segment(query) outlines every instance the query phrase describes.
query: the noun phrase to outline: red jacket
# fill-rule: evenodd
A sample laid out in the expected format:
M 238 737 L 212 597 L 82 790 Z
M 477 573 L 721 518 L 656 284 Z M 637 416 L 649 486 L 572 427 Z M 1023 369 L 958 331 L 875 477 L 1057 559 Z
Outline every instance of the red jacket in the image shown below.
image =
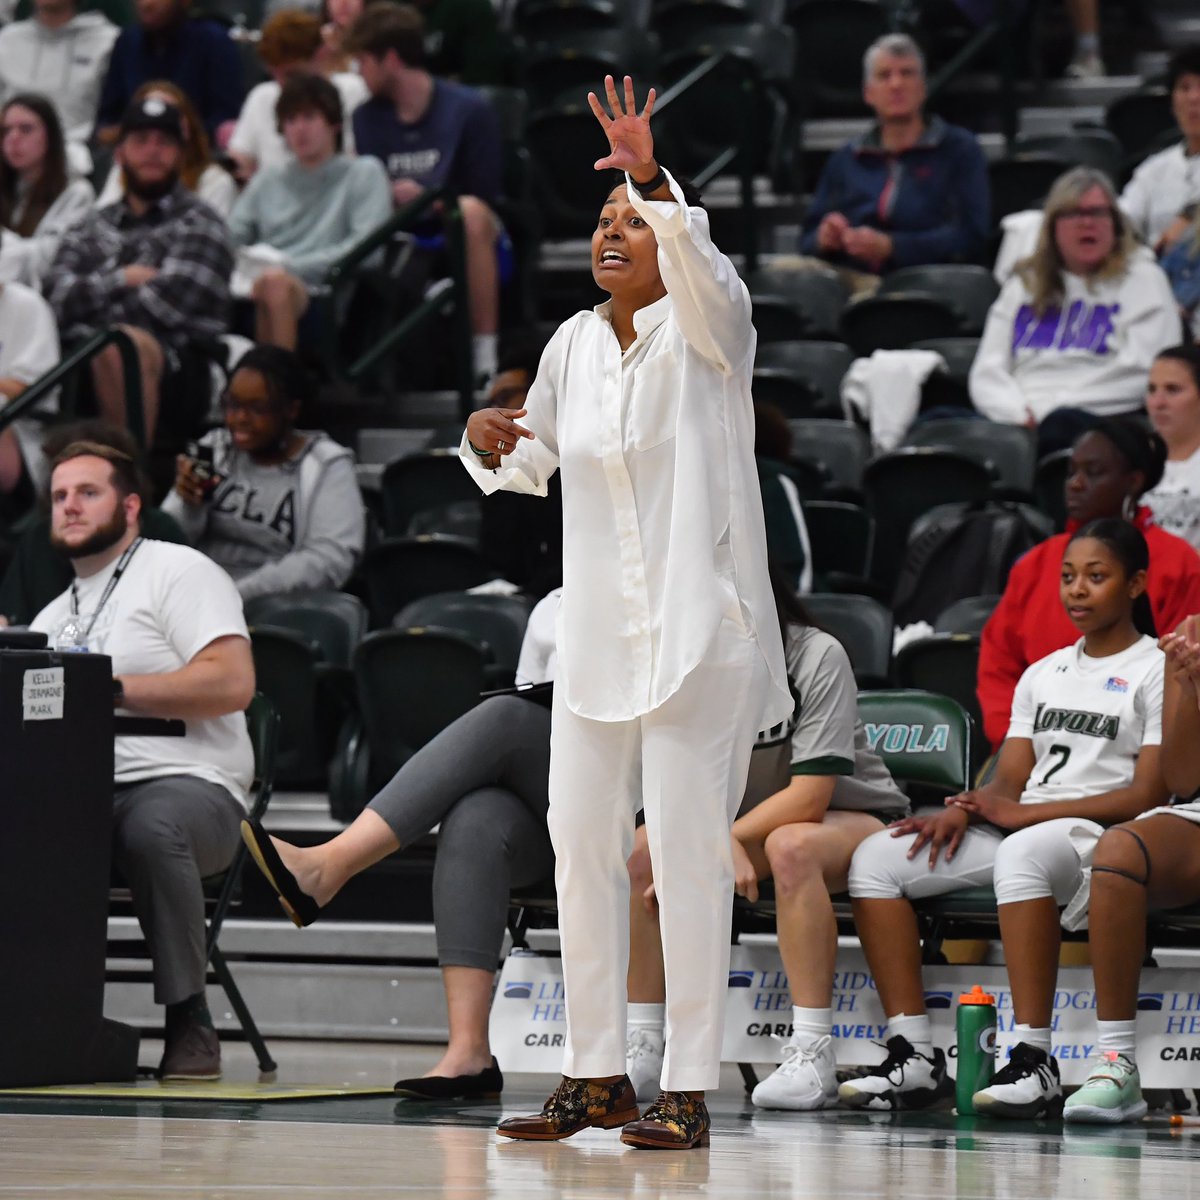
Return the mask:
M 1001 601 L 982 630 L 977 686 L 986 737 L 995 749 L 1007 733 L 1014 689 L 1025 668 L 1052 652 L 1074 643 L 1081 636 L 1067 615 L 1060 598 L 1060 566 L 1067 542 L 1080 523 L 1069 521 L 1066 532 L 1046 540 L 1028 552 L 1012 568 Z M 1155 526 L 1148 508 L 1139 507 L 1133 520 L 1146 537 L 1150 558 L 1148 592 L 1157 629 L 1161 635 L 1174 629 L 1185 616 L 1200 612 L 1200 557 L 1186 541 Z

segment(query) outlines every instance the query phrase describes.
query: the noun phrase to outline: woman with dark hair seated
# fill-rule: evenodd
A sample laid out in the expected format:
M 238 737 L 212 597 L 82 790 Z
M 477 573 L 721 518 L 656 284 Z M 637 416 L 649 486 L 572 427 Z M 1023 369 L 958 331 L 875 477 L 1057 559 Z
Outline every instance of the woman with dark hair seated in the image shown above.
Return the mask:
M 1010 728 L 990 782 L 949 799 L 941 811 L 917 815 L 867 839 L 856 849 L 848 877 L 855 922 L 888 1022 L 887 1058 L 865 1076 L 841 1083 L 839 1097 L 851 1107 L 886 1109 L 927 1107 L 949 1097 L 953 1087 L 942 1050 L 934 1050 L 922 981 L 920 937 L 913 901 L 975 887 L 994 885 L 1012 997 L 1017 1043 L 989 1086 L 974 1094 L 974 1108 L 991 1116 L 1027 1118 L 1056 1115 L 1062 1103 L 1062 1087 L 1050 1040 L 1062 926 L 1078 928 L 1087 903 L 1089 866 L 1105 827 L 1130 820 L 1167 799 L 1161 764 L 1163 663 L 1145 593 L 1150 554 L 1145 537 L 1127 521 L 1109 518 L 1090 522 L 1069 538 L 1059 563 L 1060 604 L 1080 638 L 1034 663 L 1023 673 L 1013 696 Z
M 1113 1124 L 1139 1120 L 1146 1112 L 1137 1064 L 1136 1025 L 1139 977 L 1147 955 L 1146 928 L 1148 912 L 1175 909 L 1200 902 L 1200 803 L 1193 799 L 1146 812 L 1139 819 L 1107 829 L 1094 851 L 1088 918 L 1090 951 L 1096 991 L 1098 1025 L 1096 1060 L 1085 1083 L 1066 1101 L 1063 1117 L 1068 1123 Z M 1200 787 L 1200 617 L 1192 615 L 1160 640 L 1166 655 L 1162 720 L 1162 766 L 1167 786 L 1177 797 L 1195 797 Z
M 1058 597 L 1060 565 L 1065 545 L 1084 523 L 1103 518 L 1127 517 L 1144 535 L 1150 552 L 1147 592 L 1157 628 L 1172 629 L 1188 614 L 1200 611 L 1200 557 L 1185 541 L 1159 528 L 1140 499 L 1162 479 L 1166 452 L 1162 439 L 1133 419 L 1112 418 L 1102 420 L 1075 441 L 1065 488 L 1068 529 L 1033 548 L 1013 566 L 1000 602 L 982 632 L 977 685 L 985 733 L 993 748 L 998 748 L 1006 735 L 1014 688 L 1026 668 L 1051 652 L 1071 644 L 1078 635 Z
M 87 180 L 69 178 L 65 140 L 56 109 L 43 95 L 22 92 L 8 100 L 0 111 L 0 259 L 0 282 L 18 282 L 39 288 L 42 274 L 55 256 L 62 233 L 91 207 L 95 195 Z
M 343 586 L 363 548 L 366 521 L 354 469 L 353 453 L 320 431 L 297 430 L 295 421 L 316 393 L 312 376 L 293 352 L 270 346 L 256 346 L 240 358 L 222 402 L 224 425 L 200 439 L 199 457 L 179 456 L 174 487 L 162 507 L 181 524 L 190 542 L 230 573 L 245 601 L 261 595 Z

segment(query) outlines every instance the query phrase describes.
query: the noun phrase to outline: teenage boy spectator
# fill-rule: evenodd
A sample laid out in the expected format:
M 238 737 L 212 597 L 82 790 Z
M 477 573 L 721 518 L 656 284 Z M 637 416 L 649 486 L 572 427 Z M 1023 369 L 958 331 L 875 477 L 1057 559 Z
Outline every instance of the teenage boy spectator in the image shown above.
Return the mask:
M 195 104 L 208 133 L 219 149 L 227 142 L 244 96 L 242 67 L 236 46 L 219 23 L 189 16 L 190 0 L 136 0 L 137 24 L 124 28 L 114 45 L 99 104 L 96 126 L 98 136 L 105 142 L 115 141 L 121 117 L 140 85 L 153 80 L 167 80 L 179 86 Z
M 245 100 L 227 149 L 238 165 L 239 176 L 246 180 L 258 169 L 282 165 L 288 159 L 288 150 L 279 129 L 275 108 L 283 85 L 290 76 L 301 73 L 321 73 L 316 63 L 324 43 L 319 16 L 313 13 L 285 9 L 265 21 L 256 51 L 272 78 L 253 87 Z M 342 126 L 344 148 L 349 155 L 355 151 L 348 117 L 369 95 L 360 75 L 350 71 L 342 71 L 328 76 L 338 91 L 347 120 Z
M 72 561 L 75 578 L 70 587 L 39 613 L 30 626 L 56 640 L 69 639 L 112 659 L 115 708 L 133 715 L 184 719 L 187 733 L 183 737 L 115 738 L 113 862 L 127 884 L 152 959 L 156 1002 L 165 1006 L 165 1043 L 160 1070 L 164 1078 L 209 1079 L 220 1076 L 219 1044 L 205 1000 L 206 952 L 202 878 L 224 869 L 232 860 L 253 772 L 253 755 L 243 714 L 254 693 L 255 675 L 241 599 L 226 573 L 192 548 L 141 538 L 136 475 L 130 458 L 101 444 L 75 443 L 58 455 L 51 476 L 52 540 Z
M 258 172 L 236 204 L 229 222 L 235 244 L 249 249 L 251 259 L 256 246 L 270 247 L 270 254 L 259 255 L 258 259 L 277 257 L 280 265 L 266 267 L 253 281 L 251 295 L 256 304 L 256 340 L 295 350 L 299 320 L 309 306 L 310 289 L 319 284 L 336 260 L 391 215 L 391 198 L 387 177 L 380 163 L 374 158 L 349 158 L 339 150 L 343 108 L 336 87 L 319 75 L 305 74 L 291 76 L 284 84 L 276 108 L 278 123 L 292 157 L 282 165 Z
M 906 35 L 890 34 L 875 41 L 864 56 L 864 98 L 877 117 L 870 131 L 836 151 L 823 170 L 806 219 L 800 245 L 802 255 L 814 256 L 844 270 L 856 292 L 873 290 L 878 276 L 896 268 L 931 263 L 972 262 L 981 255 L 990 226 L 990 189 L 984 155 L 971 132 L 922 113 L 926 92 L 924 59 L 915 42 Z
M 357 153 L 379 158 L 386 165 L 396 204 L 405 205 L 429 189 L 446 187 L 458 194 L 465 239 L 475 372 L 490 377 L 496 367 L 499 296 L 497 241 L 503 229 L 492 207 L 500 195 L 502 180 L 502 138 L 497 118 L 487 102 L 473 90 L 433 76 L 426 66 L 423 19 L 411 4 L 372 4 L 352 26 L 344 44 L 358 57 L 360 72 L 372 96 L 352 116 Z
M 1139 237 L 1161 254 L 1187 232 L 1200 200 L 1200 45 L 1192 44 L 1173 53 L 1168 66 L 1168 85 L 1173 113 L 1182 135 L 1181 141 L 1147 158 L 1136 170 L 1121 195 L 1121 206 Z
M 86 145 L 92 133 L 102 86 L 118 30 L 100 11 L 79 12 L 75 0 L 35 0 L 32 16 L 0 29 L 0 103 L 21 92 L 44 93 L 57 109 L 73 162 L 83 174 L 90 171 L 91 161 Z
M 152 96 L 132 108 L 122 121 L 116 159 L 125 174 L 126 194 L 120 201 L 93 211 L 65 235 L 43 284 L 64 338 L 86 337 L 105 327 L 120 326 L 132 337 L 139 359 L 148 439 L 153 438 L 160 411 L 160 393 L 169 399 L 162 416 L 172 435 L 189 436 L 208 411 L 208 361 L 199 346 L 227 330 L 233 251 L 227 229 L 215 212 L 181 184 L 184 132 L 180 111 Z M 115 346 L 93 359 L 93 380 L 101 414 L 116 423 L 125 424 L 124 376 Z

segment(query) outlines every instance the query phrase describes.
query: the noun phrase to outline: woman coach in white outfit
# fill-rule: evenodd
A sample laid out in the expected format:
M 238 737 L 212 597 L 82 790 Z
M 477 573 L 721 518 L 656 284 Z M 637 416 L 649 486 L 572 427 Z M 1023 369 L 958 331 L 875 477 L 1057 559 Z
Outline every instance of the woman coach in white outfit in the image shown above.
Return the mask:
M 755 342 L 748 294 L 730 261 L 711 244 L 704 210 L 688 205 L 683 188 L 655 162 L 649 121 L 655 93 L 638 116 L 630 78 L 624 80 L 624 109 L 608 76 L 609 117 L 594 93 L 588 97 L 612 150 L 595 168 L 624 171 L 605 201 L 592 241 L 592 275 L 612 299 L 563 323 L 546 349 L 524 410 L 480 410 L 469 419 L 461 457 L 486 494 L 502 488 L 543 495 L 552 472 L 561 467 L 564 517 L 564 589 L 558 629 L 558 668 L 552 720 L 549 827 L 554 845 L 568 1022 L 563 1080 L 540 1114 L 502 1121 L 503 1135 L 556 1140 L 590 1126 L 627 1126 L 621 1137 L 631 1146 L 682 1147 L 707 1144 L 709 1123 L 701 1092 L 718 1084 L 733 886 L 729 829 L 743 791 L 756 730 L 786 719 L 793 709 L 767 568 L 763 518 L 754 460 L 750 384 Z M 629 857 L 637 808 L 643 807 L 660 903 L 667 987 L 663 1092 L 640 1120 L 624 1069 Z

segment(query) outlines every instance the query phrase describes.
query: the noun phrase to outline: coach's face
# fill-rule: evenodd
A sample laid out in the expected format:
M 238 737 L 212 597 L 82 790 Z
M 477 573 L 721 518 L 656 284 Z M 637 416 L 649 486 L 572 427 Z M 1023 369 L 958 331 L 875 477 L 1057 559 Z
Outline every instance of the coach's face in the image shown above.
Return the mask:
M 592 240 L 592 267 L 594 280 L 601 289 L 614 295 L 633 297 L 647 296 L 641 303 L 648 304 L 666 294 L 658 264 L 658 246 L 655 234 L 630 203 L 625 185 L 621 183 L 611 192 L 602 209 Z

